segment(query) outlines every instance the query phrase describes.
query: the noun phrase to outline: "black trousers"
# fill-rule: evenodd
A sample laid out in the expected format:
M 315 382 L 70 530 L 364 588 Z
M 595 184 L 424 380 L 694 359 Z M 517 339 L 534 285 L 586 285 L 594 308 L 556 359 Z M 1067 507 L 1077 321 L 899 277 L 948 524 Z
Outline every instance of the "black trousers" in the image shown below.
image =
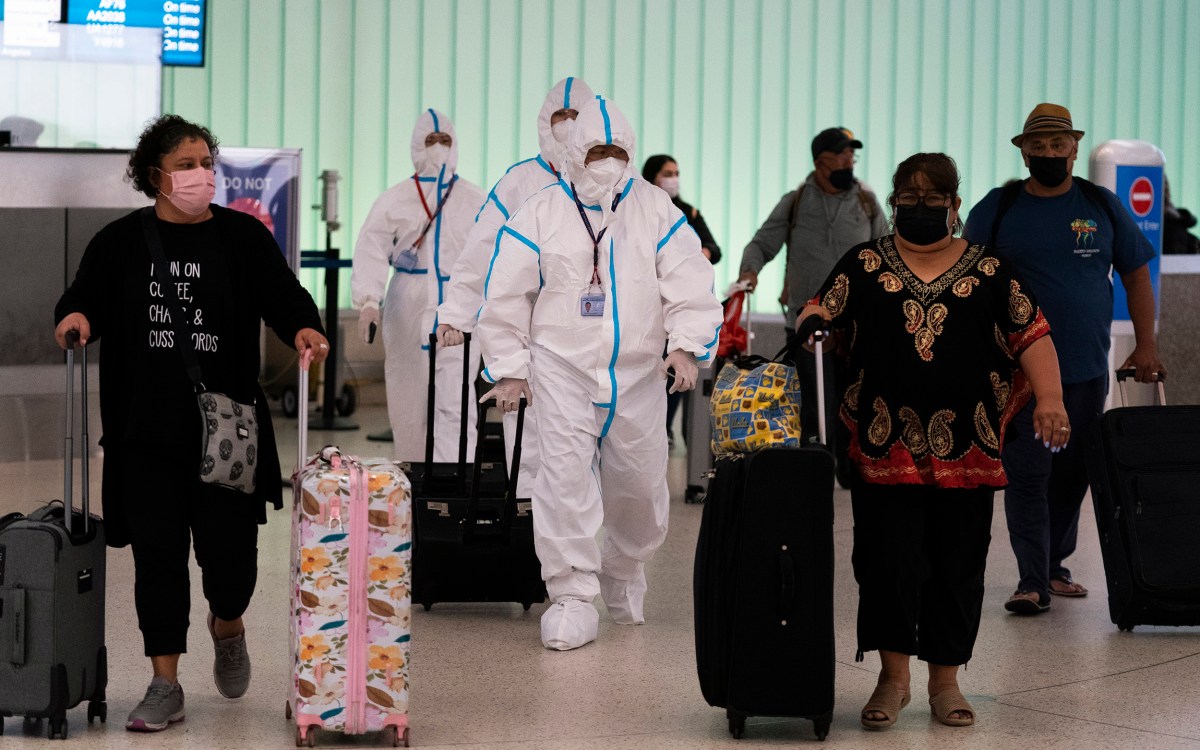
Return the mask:
M 907 485 L 903 486 L 873 485 L 856 478 L 851 490 L 854 522 L 853 567 L 860 594 L 857 626 L 859 651 L 884 650 L 913 655 L 926 662 L 941 665 L 960 665 L 970 661 L 979 626 L 984 592 L 984 575 L 993 511 L 994 488 L 954 489 Z
M 146 656 L 186 653 L 190 608 L 189 550 L 194 547 L 209 611 L 222 620 L 237 620 L 247 609 L 257 581 L 258 500 L 237 491 L 199 482 L 199 458 L 193 451 L 156 446 L 122 446 L 121 506 L 130 535 L 135 567 L 135 604 Z

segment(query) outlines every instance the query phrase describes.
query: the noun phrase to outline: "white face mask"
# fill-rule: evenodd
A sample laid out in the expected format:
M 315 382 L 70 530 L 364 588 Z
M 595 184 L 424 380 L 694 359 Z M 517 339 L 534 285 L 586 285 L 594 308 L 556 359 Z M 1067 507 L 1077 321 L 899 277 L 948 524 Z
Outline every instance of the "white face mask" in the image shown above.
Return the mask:
M 423 171 L 430 172 L 437 172 L 449 160 L 450 154 L 450 147 L 440 143 L 435 143 L 425 148 L 424 156 Z
M 614 189 L 626 171 L 627 162 L 614 157 L 610 157 L 598 160 L 586 165 L 586 169 L 598 186 L 602 186 L 610 190 Z
M 663 177 L 658 180 L 658 186 L 663 190 L 673 199 L 678 197 L 679 193 L 679 179 L 676 175 L 675 177 Z
M 557 143 L 562 144 L 566 144 L 574 128 L 575 122 L 573 119 L 567 118 L 551 126 L 552 135 Z

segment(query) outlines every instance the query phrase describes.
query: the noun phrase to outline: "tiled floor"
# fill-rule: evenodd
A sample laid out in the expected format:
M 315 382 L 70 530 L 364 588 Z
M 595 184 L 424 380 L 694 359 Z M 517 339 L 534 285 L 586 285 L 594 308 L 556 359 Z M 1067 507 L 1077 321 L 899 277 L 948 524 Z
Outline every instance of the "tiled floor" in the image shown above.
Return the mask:
M 815 741 L 808 721 L 751 719 L 741 742 L 729 738 L 723 711 L 706 706 L 697 685 L 691 612 L 691 564 L 702 507 L 682 503 L 684 459 L 678 451 L 671 461 L 672 527 L 669 539 L 650 567 L 645 626 L 619 627 L 602 615 L 599 641 L 575 652 L 553 653 L 540 648 L 537 625 L 542 606 L 523 614 L 519 606 L 443 605 L 414 613 L 411 720 L 414 746 L 436 748 L 570 750 L 678 749 L 788 746 Z M 930 721 L 921 671 L 915 664 L 914 699 L 891 731 L 869 734 L 858 725 L 858 712 L 873 687 L 879 661 L 854 662 L 855 587 L 850 568 L 851 531 L 848 492 L 837 492 L 836 575 L 837 688 L 835 718 L 826 746 L 880 748 L 1200 748 L 1200 628 L 1142 628 L 1122 634 L 1108 621 L 1102 570 L 1090 505 L 1086 505 L 1073 570 L 1094 593 L 1080 600 L 1057 599 L 1049 613 L 1032 618 L 1009 617 L 1001 608 L 1016 580 L 998 496 L 983 621 L 975 655 L 960 683 L 979 713 L 975 728 L 952 729 Z M 110 550 L 108 614 L 110 724 L 86 727 L 83 708 L 72 711 L 70 742 L 106 748 L 248 748 L 292 746 L 294 733 L 282 713 L 289 676 L 286 642 L 288 515 L 280 511 L 261 532 L 259 591 L 247 616 L 255 676 L 249 695 L 233 702 L 220 698 L 211 682 L 211 644 L 202 626 L 194 628 L 180 677 L 187 693 L 187 721 L 157 736 L 135 735 L 122 730 L 124 716 L 140 697 L 150 676 L 132 611 L 132 566 L 128 550 Z M 0 512 L 33 509 L 40 501 L 61 495 L 61 463 L 51 458 L 23 459 L 39 451 L 11 451 L 0 464 Z M 388 447 L 365 438 L 387 425 L 382 407 L 372 406 L 353 415 L 364 429 L 350 433 L 313 433 L 310 443 L 335 442 L 354 452 L 377 455 Z M 20 722 L 9 719 L 3 748 L 43 747 L 44 737 L 23 733 Z M 294 421 L 276 418 L 285 465 L 294 460 Z M 372 738 L 321 736 L 326 746 L 371 746 Z M 202 625 L 205 612 L 197 574 L 194 578 L 193 621 Z M 59 418 L 47 412 L 43 433 L 58 434 Z M 93 461 L 92 486 L 98 490 L 100 461 Z

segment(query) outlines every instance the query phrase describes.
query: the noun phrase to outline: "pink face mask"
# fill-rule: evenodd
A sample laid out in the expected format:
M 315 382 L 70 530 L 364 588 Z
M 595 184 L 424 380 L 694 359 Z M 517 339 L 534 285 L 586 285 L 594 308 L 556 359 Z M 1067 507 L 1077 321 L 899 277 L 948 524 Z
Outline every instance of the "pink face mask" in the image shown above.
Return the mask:
M 181 170 L 170 173 L 173 189 L 169 195 L 162 193 L 176 208 L 191 216 L 198 216 L 206 211 L 215 195 L 215 171 L 201 167 L 186 170 Z M 169 174 L 160 169 L 161 174 Z

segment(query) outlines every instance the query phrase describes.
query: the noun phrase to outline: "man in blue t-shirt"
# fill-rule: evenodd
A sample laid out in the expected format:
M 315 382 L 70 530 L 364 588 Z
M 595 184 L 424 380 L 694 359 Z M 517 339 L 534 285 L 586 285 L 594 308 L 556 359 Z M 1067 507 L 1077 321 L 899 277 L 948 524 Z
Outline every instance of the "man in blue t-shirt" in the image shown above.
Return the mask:
M 1148 264 L 1156 253 L 1113 192 L 1071 175 L 1083 132 L 1074 129 L 1067 108 L 1045 103 L 1036 106 L 1012 143 L 1020 148 L 1031 179 L 993 190 L 970 212 L 964 233 L 969 242 L 987 245 L 1011 260 L 1033 292 L 1051 326 L 1060 364 L 1063 396 L 1074 435 L 1085 436 L 1102 411 L 1107 392 L 1113 299 L 1110 269 L 1121 275 L 1137 343 L 1122 367 L 1135 367 L 1137 382 L 1152 382 L 1157 371 L 1166 376 L 1155 342 L 1155 304 Z M 1051 596 L 1084 597 L 1088 590 L 1073 580 L 1063 561 L 1075 551 L 1080 507 L 1088 485 L 1081 436 L 1053 455 L 1047 437 L 1033 433 L 1033 400 L 1009 424 L 1001 457 L 1009 482 L 1004 498 L 1010 538 L 1021 580 L 1004 607 L 1013 613 L 1034 614 L 1048 610 Z

